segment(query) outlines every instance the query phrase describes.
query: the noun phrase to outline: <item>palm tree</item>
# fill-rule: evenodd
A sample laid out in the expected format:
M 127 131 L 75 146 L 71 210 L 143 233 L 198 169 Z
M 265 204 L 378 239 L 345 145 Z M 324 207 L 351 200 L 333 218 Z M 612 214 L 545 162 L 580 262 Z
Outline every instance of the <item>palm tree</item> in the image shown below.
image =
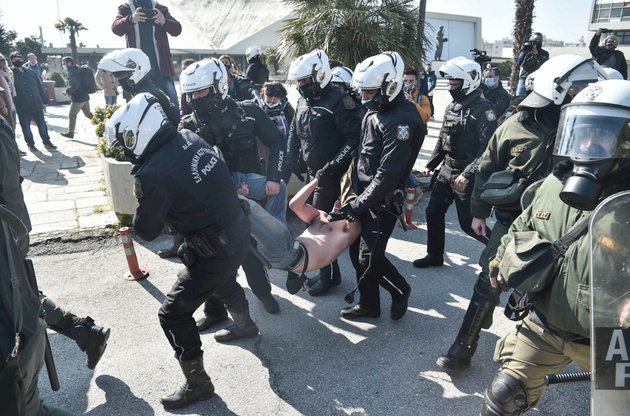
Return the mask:
M 515 24 L 513 32 L 514 40 L 513 54 L 512 73 L 510 79 L 510 95 L 513 96 L 515 95 L 520 73 L 517 61 L 518 57 L 523 45 L 529 38 L 531 33 L 532 23 L 534 16 L 534 4 L 536 0 L 515 0 L 516 5 L 515 20 Z
M 78 63 L 78 57 L 76 39 L 80 31 L 88 30 L 84 25 L 77 20 L 68 17 L 61 21 L 55 24 L 55 28 L 64 33 L 69 32 L 70 41 L 72 54 L 72 58 Z
M 276 49 L 280 61 L 287 62 L 316 48 L 325 50 L 330 58 L 340 60 L 344 65 L 353 69 L 359 63 L 367 57 L 389 50 L 397 51 L 402 57 L 407 67 L 422 65 L 425 55 L 425 41 L 424 32 L 418 34 L 418 9 L 414 4 L 416 0 L 285 0 L 293 10 L 295 17 L 284 21 L 285 25 L 279 31 L 279 42 Z

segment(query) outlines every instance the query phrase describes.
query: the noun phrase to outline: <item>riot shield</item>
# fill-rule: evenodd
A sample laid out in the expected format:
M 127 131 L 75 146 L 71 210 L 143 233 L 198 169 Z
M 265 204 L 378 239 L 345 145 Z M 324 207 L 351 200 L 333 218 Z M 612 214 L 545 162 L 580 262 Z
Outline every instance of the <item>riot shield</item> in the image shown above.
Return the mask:
M 630 228 L 630 190 L 609 197 L 597 207 L 591 218 L 590 229 L 591 297 L 590 301 L 591 323 L 591 415 L 617 415 L 628 414 L 630 407 Z

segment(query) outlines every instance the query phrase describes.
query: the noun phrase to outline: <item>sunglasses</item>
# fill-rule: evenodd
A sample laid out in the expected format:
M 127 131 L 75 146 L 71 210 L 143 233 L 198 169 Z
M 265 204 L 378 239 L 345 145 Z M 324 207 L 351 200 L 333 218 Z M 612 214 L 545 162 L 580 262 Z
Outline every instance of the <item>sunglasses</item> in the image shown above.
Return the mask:
M 282 85 L 276 84 L 270 84 L 266 86 L 266 90 L 269 91 L 271 90 L 276 91 L 282 91 L 283 87 Z

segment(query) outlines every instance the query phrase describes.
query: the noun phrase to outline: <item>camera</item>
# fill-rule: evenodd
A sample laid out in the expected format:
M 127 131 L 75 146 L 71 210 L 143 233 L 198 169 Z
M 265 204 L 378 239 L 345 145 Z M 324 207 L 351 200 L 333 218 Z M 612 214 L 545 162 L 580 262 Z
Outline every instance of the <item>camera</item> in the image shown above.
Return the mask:
M 532 51 L 534 47 L 534 44 L 530 41 L 528 41 L 524 43 L 523 47 L 523 51 L 528 52 Z
M 142 13 L 146 16 L 146 20 L 144 22 L 140 22 L 141 24 L 148 25 L 155 25 L 155 21 L 153 19 L 157 12 L 155 9 L 148 9 L 150 8 L 144 9 L 143 7 Z
M 475 49 L 469 51 L 474 53 L 473 54 L 473 60 L 479 64 L 479 65 L 483 66 L 484 63 L 489 62 L 493 59 L 489 56 L 488 56 L 486 51 L 475 48 Z
M 608 33 L 612 32 L 611 30 L 604 28 L 602 28 L 601 31 L 603 33 Z

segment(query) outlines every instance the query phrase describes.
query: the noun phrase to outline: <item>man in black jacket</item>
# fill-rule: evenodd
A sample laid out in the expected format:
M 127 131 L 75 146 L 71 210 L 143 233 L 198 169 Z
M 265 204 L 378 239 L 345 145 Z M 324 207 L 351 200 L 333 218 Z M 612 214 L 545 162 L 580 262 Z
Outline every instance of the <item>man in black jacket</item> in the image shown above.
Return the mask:
M 599 46 L 600 39 L 603 32 L 603 28 L 599 28 L 589 44 L 589 49 L 594 59 L 602 66 L 612 68 L 620 72 L 624 79 L 628 80 L 628 73 L 627 64 L 625 56 L 621 51 L 617 50 L 618 44 L 617 36 L 611 35 L 606 38 L 604 46 Z
M 486 71 L 485 85 L 488 87 L 484 92 L 484 97 L 493 105 L 494 112 L 497 116 L 502 115 L 508 107 L 510 100 L 509 94 L 503 87 L 501 80 L 501 72 L 498 67 L 494 67 Z
M 84 84 L 82 76 L 82 70 L 80 67 L 76 66 L 73 58 L 69 56 L 62 58 L 62 63 L 64 67 L 68 72 L 68 82 L 69 86 L 66 90 L 64 94 L 70 97 L 72 103 L 70 107 L 69 116 L 69 127 L 67 132 L 62 132 L 61 135 L 68 138 L 73 138 L 75 129 L 77 115 L 81 111 L 89 120 L 93 116 L 90 110 L 89 95 Z
M 350 222 L 361 220 L 361 236 L 350 246 L 350 256 L 357 276 L 360 301 L 356 306 L 343 309 L 340 314 L 347 319 L 380 316 L 380 305 L 379 286 L 383 286 L 392 295 L 391 320 L 401 319 L 407 310 L 411 287 L 385 255 L 388 240 L 402 212 L 405 185 L 424 139 L 426 128 L 414 104 L 408 101 L 402 93 L 404 64 L 399 54 L 395 52 L 386 52 L 367 59 L 358 65 L 355 77 L 364 104 L 368 111 L 362 123 L 362 141 L 355 162 L 356 172 L 354 184 L 358 197 L 341 207 L 341 215 Z
M 298 89 L 302 97 L 298 101 L 296 112 L 290 129 L 287 150 L 286 162 L 291 170 L 299 172 L 300 160 L 300 150 L 310 176 L 319 178 L 319 183 L 313 194 L 313 206 L 317 209 L 328 212 L 332 210 L 334 203 L 340 196 L 340 180 L 350 164 L 352 152 L 359 143 L 361 123 L 359 108 L 354 99 L 345 92 L 332 86 L 332 75 L 327 56 L 322 50 L 317 50 L 299 57 L 291 63 L 288 78 L 299 82 Z M 332 265 L 321 269 L 317 280 L 311 280 L 306 284 L 312 286 L 308 292 L 313 296 L 320 296 L 328 292 L 332 286 L 340 285 L 341 277 L 337 260 Z
M 228 308 L 234 320 L 234 325 L 215 334 L 217 341 L 224 342 L 240 337 L 256 337 L 259 329 L 250 318 L 247 299 L 236 279 L 237 270 L 248 252 L 250 243 L 249 221 L 235 192 L 228 168 L 210 146 L 194 133 L 186 130 L 179 132 L 166 118 L 157 99 L 149 94 L 144 93 L 138 95 L 112 116 L 107 125 L 107 138 L 109 146 L 121 144 L 127 157 L 135 166 L 135 195 L 139 203 L 133 221 L 136 233 L 145 240 L 153 240 L 162 232 L 165 222 L 186 238 L 180 250 L 180 257 L 186 268 L 178 273 L 178 278 L 159 311 L 160 324 L 175 353 L 187 382 L 170 395 L 162 397 L 161 402 L 168 409 L 180 408 L 212 396 L 214 388 L 204 368 L 200 336 L 192 314 L 209 296 Z
M 474 185 L 475 174 L 488 142 L 497 127 L 497 117 L 490 102 L 481 97 L 482 91 L 478 88 L 480 84 L 480 64 L 465 58 L 459 57 L 448 61 L 440 69 L 441 76 L 449 79 L 450 91 L 453 100 L 445 110 L 444 121 L 433 153 L 422 173 L 426 177 L 444 161 L 434 185 L 426 212 L 428 234 L 427 241 L 427 256 L 414 261 L 413 265 L 418 268 L 442 266 L 445 244 L 445 215 L 450 205 L 455 201 L 460 227 L 465 233 L 483 243 L 487 243 L 488 237 L 478 235 L 471 229 L 472 217 L 470 210 L 470 200 Z
M 257 84 L 262 85 L 269 80 L 269 71 L 265 64 L 262 61 L 261 52 L 261 48 L 258 46 L 253 46 L 248 48 L 246 52 L 246 58 L 249 64 L 246 74 L 247 79 L 251 80 L 253 83 Z
M 206 59 L 190 65 L 181 75 L 182 91 L 186 93 L 193 112 L 182 119 L 179 128 L 193 131 L 203 138 L 209 145 L 218 148 L 231 173 L 236 190 L 248 188 L 248 197 L 257 201 L 277 220 L 286 225 L 286 186 L 282 180 L 284 149 L 284 139 L 274 122 L 269 119 L 262 109 L 250 101 L 237 102 L 228 96 L 227 80 L 228 74 L 223 63 L 216 59 Z M 271 294 L 271 289 L 266 270 L 261 263 L 252 252 L 246 257 L 243 267 L 250 287 L 268 312 L 273 314 L 279 312 L 279 305 Z M 215 323 L 228 317 L 222 304 L 211 298 L 204 306 L 205 317 L 198 322 L 200 330 L 205 330 Z M 269 163 L 265 168 L 258 151 L 257 138 L 269 149 Z
M 45 120 L 43 110 L 48 102 L 48 97 L 43 87 L 41 79 L 31 70 L 23 67 L 23 59 L 20 53 L 16 51 L 10 54 L 10 59 L 14 68 L 13 72 L 16 95 L 14 98 L 14 102 L 24 137 L 30 151 L 37 152 L 30 126 L 31 118 L 35 121 L 41 138 L 45 147 L 50 150 L 57 149 L 50 140 L 47 130 L 47 126 Z

